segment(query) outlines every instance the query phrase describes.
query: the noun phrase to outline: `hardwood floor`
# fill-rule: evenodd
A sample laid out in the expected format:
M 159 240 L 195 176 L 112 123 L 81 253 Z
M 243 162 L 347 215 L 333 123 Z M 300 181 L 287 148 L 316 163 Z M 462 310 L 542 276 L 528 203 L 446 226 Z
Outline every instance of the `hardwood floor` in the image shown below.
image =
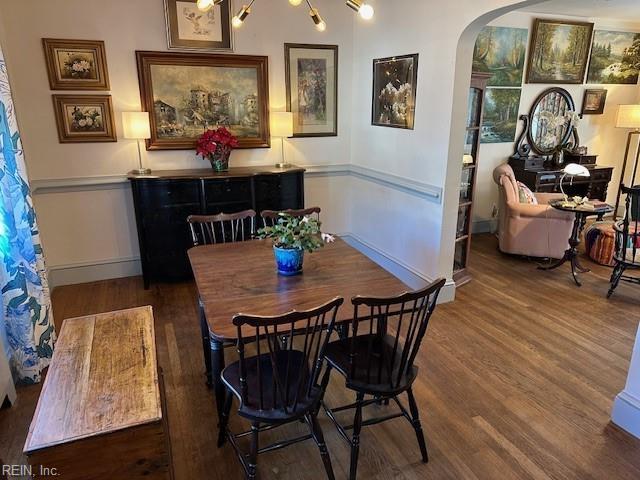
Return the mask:
M 583 288 L 573 285 L 567 266 L 551 272 L 538 271 L 534 262 L 498 254 L 494 237 L 480 236 L 474 239 L 471 268 L 474 281 L 458 290 L 456 302 L 437 307 L 417 362 L 421 371 L 414 390 L 420 408 L 431 461 L 423 465 L 411 426 L 401 419 L 362 430 L 359 479 L 640 479 L 640 442 L 609 423 L 613 398 L 623 388 L 636 329 L 640 318 L 640 288 L 623 283 L 609 302 L 605 298 L 610 270 L 585 261 L 595 271 L 583 276 Z M 54 310 L 58 325 L 63 318 L 148 304 L 154 307 L 159 361 L 165 372 L 170 427 L 177 480 L 241 478 L 241 471 L 230 446 L 216 449 L 216 425 L 212 391 L 206 389 L 193 284 L 155 284 L 146 292 L 139 277 L 57 288 L 53 294 Z M 259 457 L 259 471 L 262 479 L 324 479 L 321 460 L 313 442 L 307 442 Z M 0 456 L 8 463 L 24 462 L 21 452 L 40 386 L 19 388 L 17 406 L 0 411 Z M 337 478 L 347 478 L 348 450 L 325 416 L 320 415 Z M 326 397 L 330 404 L 344 403 L 347 399 L 336 374 Z M 305 427 L 296 423 L 280 433 L 299 431 Z M 237 429 L 245 426 L 233 415 L 232 427 Z M 281 434 L 276 431 L 265 437 L 265 442 Z M 226 351 L 230 360 L 235 352 Z

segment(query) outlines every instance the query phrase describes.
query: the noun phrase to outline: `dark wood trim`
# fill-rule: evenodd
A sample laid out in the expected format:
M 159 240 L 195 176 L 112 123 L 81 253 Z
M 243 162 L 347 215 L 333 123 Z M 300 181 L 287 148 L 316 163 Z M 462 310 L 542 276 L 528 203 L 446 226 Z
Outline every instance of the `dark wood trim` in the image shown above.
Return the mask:
M 288 112 L 292 112 L 291 97 L 291 82 L 290 53 L 291 49 L 306 49 L 329 50 L 333 50 L 334 54 L 335 77 L 334 80 L 335 102 L 334 115 L 334 128 L 332 132 L 322 133 L 294 133 L 293 138 L 315 137 L 338 136 L 338 106 L 339 102 L 338 89 L 339 82 L 338 81 L 339 70 L 338 66 L 339 58 L 339 45 L 317 44 L 284 43 L 285 60 L 285 75 L 286 97 L 286 108 Z
M 110 88 L 106 57 L 106 51 L 104 41 L 94 40 L 60 39 L 44 38 L 42 40 L 49 82 L 51 90 L 109 90 Z M 55 49 L 88 49 L 94 51 L 96 62 L 97 80 L 65 80 L 58 78 L 56 64 Z
M 54 94 L 52 97 L 56 119 L 57 130 L 60 143 L 84 143 L 107 142 L 117 142 L 111 95 L 68 95 Z M 66 121 L 64 113 L 64 107 L 69 104 L 87 105 L 97 104 L 102 104 L 104 115 L 103 122 L 107 132 L 103 134 L 86 134 L 80 135 L 69 132 L 66 127 Z
M 151 65 L 199 66 L 220 67 L 255 68 L 257 73 L 259 107 L 259 137 L 253 138 L 239 138 L 239 148 L 270 148 L 269 111 L 268 57 L 262 56 L 191 53 L 171 52 L 136 51 L 136 55 L 141 99 L 143 110 L 150 112 L 151 134 L 151 139 L 146 140 L 147 150 L 187 150 L 195 148 L 196 140 L 188 138 L 170 139 L 159 139 L 156 134 L 156 124 L 154 112 L 154 103 L 151 73 Z

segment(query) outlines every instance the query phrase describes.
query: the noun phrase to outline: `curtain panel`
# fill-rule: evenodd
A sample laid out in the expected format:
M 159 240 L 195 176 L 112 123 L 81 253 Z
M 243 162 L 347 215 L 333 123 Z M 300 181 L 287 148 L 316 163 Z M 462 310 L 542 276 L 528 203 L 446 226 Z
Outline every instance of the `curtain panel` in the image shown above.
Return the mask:
M 14 378 L 17 382 L 29 384 L 40 381 L 42 371 L 49 363 L 53 353 L 55 333 L 44 261 L 35 214 L 27 177 L 23 151 L 14 109 L 4 56 L 0 48 L 0 286 L 2 314 L 0 321 L 0 338 L 6 350 Z

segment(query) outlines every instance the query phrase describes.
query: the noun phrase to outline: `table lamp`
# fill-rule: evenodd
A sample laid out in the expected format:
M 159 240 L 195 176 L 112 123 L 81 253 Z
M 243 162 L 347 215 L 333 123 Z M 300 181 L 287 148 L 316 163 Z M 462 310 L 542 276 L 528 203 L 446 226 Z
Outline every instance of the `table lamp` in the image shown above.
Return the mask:
M 285 168 L 291 165 L 285 161 L 285 146 L 284 139 L 293 136 L 293 114 L 290 112 L 274 112 L 270 114 L 271 120 L 270 131 L 272 137 L 281 138 L 281 150 L 282 158 L 281 162 L 275 164 L 277 168 Z
M 627 162 L 631 146 L 632 139 L 635 135 L 640 140 L 640 105 L 636 104 L 632 105 L 619 105 L 616 121 L 616 127 L 632 130 L 628 133 L 626 146 L 616 201 L 615 209 L 613 215 L 615 220 L 618 211 L 622 185 L 624 185 Z M 637 140 L 636 141 L 635 161 L 629 185 L 633 185 L 635 181 L 640 157 L 640 141 Z
M 141 144 L 142 140 L 151 138 L 149 114 L 148 112 L 122 112 L 123 130 L 123 134 L 124 138 L 137 140 L 139 167 L 138 169 L 134 169 L 133 172 L 139 175 L 146 175 L 151 173 L 151 169 L 143 167 L 142 161 Z
M 563 169 L 563 174 L 560 180 L 560 188 L 563 195 L 565 202 L 568 198 L 564 191 L 563 182 L 567 176 L 572 178 L 577 176 L 580 177 L 590 177 L 590 173 L 588 169 L 583 165 L 578 164 L 574 163 L 568 163 Z

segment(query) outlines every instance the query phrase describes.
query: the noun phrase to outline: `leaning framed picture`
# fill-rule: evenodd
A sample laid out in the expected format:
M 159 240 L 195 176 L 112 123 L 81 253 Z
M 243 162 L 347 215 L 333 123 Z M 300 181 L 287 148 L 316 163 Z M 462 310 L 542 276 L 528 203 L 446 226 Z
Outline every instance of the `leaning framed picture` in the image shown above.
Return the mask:
M 109 90 L 109 82 L 104 41 L 93 40 L 77 40 L 42 38 L 50 86 L 51 90 Z
M 530 42 L 526 83 L 583 84 L 591 43 L 594 24 L 586 22 L 575 22 L 563 20 L 535 19 Z
M 373 60 L 373 87 L 372 110 L 372 125 L 409 129 L 414 129 L 418 60 L 418 54 L 406 55 Z
M 117 142 L 112 103 L 110 95 L 52 95 L 59 139 L 60 143 Z
M 285 43 L 285 68 L 287 108 L 293 115 L 293 127 L 294 137 L 337 136 L 338 110 L 338 45 L 297 44 Z
M 585 115 L 589 114 L 592 115 L 596 115 L 603 114 L 605 106 L 607 93 L 607 89 L 586 89 L 584 93 L 583 102 L 582 107 L 581 114 Z
M 233 37 L 231 25 L 231 11 L 230 0 L 212 6 L 205 12 L 198 9 L 196 0 L 164 0 L 168 48 L 180 50 L 225 50 L 229 51 L 233 49 Z
M 141 98 L 144 111 L 150 111 L 151 137 L 147 142 L 147 149 L 153 150 L 168 149 L 195 149 L 196 138 L 208 129 L 224 126 L 239 138 L 239 148 L 269 147 L 268 60 L 266 56 L 253 56 L 191 53 L 136 51 Z

